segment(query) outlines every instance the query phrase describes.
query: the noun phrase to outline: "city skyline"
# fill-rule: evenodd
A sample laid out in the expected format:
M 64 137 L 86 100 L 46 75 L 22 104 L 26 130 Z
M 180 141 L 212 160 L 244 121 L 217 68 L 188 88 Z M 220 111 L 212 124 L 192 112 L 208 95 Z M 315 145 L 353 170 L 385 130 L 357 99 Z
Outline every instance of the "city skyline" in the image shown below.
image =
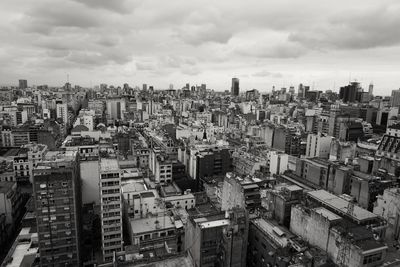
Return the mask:
M 296 86 L 301 83 L 313 86 L 317 90 L 333 89 L 337 91 L 351 80 L 359 80 L 366 89 L 370 82 L 374 82 L 374 93 L 378 95 L 390 95 L 391 91 L 398 89 L 400 38 L 396 33 L 400 20 L 397 16 L 400 6 L 396 1 L 340 1 L 334 5 L 313 1 L 271 1 L 267 3 L 256 1 L 221 1 L 217 3 L 200 1 L 176 1 L 167 4 L 156 1 L 53 1 L 42 0 L 33 2 L 17 1 L 2 1 L 0 36 L 3 42 L 0 52 L 0 76 L 2 85 L 15 85 L 19 79 L 27 79 L 29 84 L 59 86 L 65 83 L 69 74 L 70 83 L 88 87 L 103 83 L 121 85 L 125 82 L 134 85 L 147 83 L 164 90 L 171 82 L 177 90 L 188 82 L 195 84 L 207 83 L 207 87 L 219 91 L 230 90 L 231 77 L 239 77 L 241 85 L 241 92 L 254 88 L 263 92 L 270 91 L 274 84 L 276 88 Z

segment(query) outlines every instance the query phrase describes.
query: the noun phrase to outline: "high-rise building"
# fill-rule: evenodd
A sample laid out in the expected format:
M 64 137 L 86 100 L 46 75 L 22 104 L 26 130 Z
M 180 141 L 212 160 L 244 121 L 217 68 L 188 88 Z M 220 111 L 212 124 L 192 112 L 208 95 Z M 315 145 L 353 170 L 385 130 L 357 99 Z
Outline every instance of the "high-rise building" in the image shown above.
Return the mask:
M 106 105 L 107 115 L 107 119 L 112 120 L 124 120 L 124 114 L 126 110 L 126 103 L 124 98 L 110 98 L 106 100 L 107 107 Z
M 306 153 L 306 157 L 311 157 L 328 158 L 329 156 L 330 148 L 333 137 L 331 136 L 327 136 L 320 134 L 322 133 L 319 133 L 315 134 L 308 134 L 307 140 Z
M 360 83 L 356 82 L 352 82 L 348 85 L 340 88 L 339 97 L 339 99 L 343 100 L 344 103 L 350 102 L 351 103 L 356 101 L 357 92 L 359 92 L 360 87 Z
M 19 79 L 19 89 L 26 89 L 28 87 L 27 80 L 25 80 L 21 79 L 20 81 Z
M 114 252 L 116 253 L 121 252 L 123 248 L 122 233 L 122 216 L 121 179 L 121 174 L 117 158 L 101 158 L 100 163 L 100 190 L 101 212 L 102 250 L 104 262 L 110 262 L 113 258 Z
M 68 118 L 68 108 L 66 103 L 59 103 L 57 104 L 56 105 L 56 113 L 57 119 L 62 119 L 63 123 L 67 124 L 69 123 Z
M 304 97 L 304 88 L 303 84 L 300 83 L 298 87 L 298 97 Z
M 142 91 L 147 91 L 147 84 L 143 84 L 142 89 L 144 90 Z
M 81 198 L 80 183 L 79 160 L 77 151 L 49 151 L 44 156 L 42 160 L 33 171 L 33 187 L 39 243 L 40 257 L 40 266 L 81 266 L 80 243 L 81 224 L 80 219 Z
M 396 107 L 400 106 L 400 89 L 396 90 L 392 90 L 391 99 L 391 105 L 392 107 Z
M 239 94 L 239 79 L 237 78 L 232 78 L 231 94 L 233 96 L 238 96 Z
M 373 95 L 373 89 L 374 85 L 371 83 L 369 86 L 368 94 L 371 95 Z

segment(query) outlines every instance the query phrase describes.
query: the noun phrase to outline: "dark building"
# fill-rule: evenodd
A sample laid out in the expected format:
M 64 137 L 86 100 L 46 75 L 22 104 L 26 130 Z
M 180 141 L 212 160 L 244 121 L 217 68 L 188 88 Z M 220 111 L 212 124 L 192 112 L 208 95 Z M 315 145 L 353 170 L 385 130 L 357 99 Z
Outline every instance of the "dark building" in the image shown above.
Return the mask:
M 239 94 L 239 79 L 237 78 L 232 78 L 231 94 L 231 96 L 238 96 Z
M 261 218 L 250 220 L 249 227 L 247 254 L 247 262 L 246 266 L 254 267 L 275 266 L 283 267 L 292 265 L 291 260 L 294 254 L 290 241 L 295 237 L 287 228 L 281 226 L 276 222 L 272 220 L 268 220 Z
M 290 155 L 296 156 L 300 155 L 301 149 L 301 136 L 296 133 L 296 129 L 281 127 L 277 127 L 274 131 L 274 136 L 272 146 L 274 148 L 284 152 Z
M 318 91 L 307 91 L 305 94 L 305 98 L 308 100 L 306 101 L 315 102 L 319 99 L 320 92 Z
M 232 170 L 232 158 L 229 149 L 225 148 L 221 149 L 217 148 L 210 149 L 198 152 L 196 156 L 196 161 L 197 165 L 196 169 L 196 173 L 198 188 L 200 188 L 200 183 L 201 179 L 205 177 L 209 177 L 217 175 L 222 175 Z
M 353 82 L 348 85 L 340 88 L 339 97 L 339 99 L 343 100 L 344 103 L 351 102 L 349 103 L 357 101 L 356 100 L 358 90 L 359 92 L 360 84 L 357 82 Z
M 28 88 L 27 80 L 25 80 L 21 79 L 20 81 L 19 79 L 19 89 L 24 89 Z
M 248 215 L 245 209 L 233 209 L 235 210 L 224 212 L 217 212 L 195 215 L 189 217 L 185 231 L 185 243 L 186 249 L 192 258 L 195 267 L 232 266 L 246 266 L 246 255 L 248 228 Z
M 80 221 L 81 195 L 80 184 L 79 161 L 77 152 L 73 151 L 62 152 L 60 151 L 48 152 L 43 159 L 38 165 L 34 171 L 34 181 L 33 186 L 40 254 L 40 266 L 81 266 L 80 243 Z
M 352 141 L 356 142 L 359 140 L 357 139 L 361 139 L 364 137 L 364 133 L 362 124 L 358 122 L 349 122 L 351 123 L 347 123 L 346 128 L 346 141 Z

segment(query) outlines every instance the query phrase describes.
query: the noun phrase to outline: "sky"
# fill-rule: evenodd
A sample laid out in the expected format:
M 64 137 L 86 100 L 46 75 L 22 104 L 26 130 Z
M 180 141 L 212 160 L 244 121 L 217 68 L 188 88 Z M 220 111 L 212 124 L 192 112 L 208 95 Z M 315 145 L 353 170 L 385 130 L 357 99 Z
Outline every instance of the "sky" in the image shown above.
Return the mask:
M 332 1 L 310 0 L 156 0 L 0 0 L 0 85 L 17 85 L 19 79 L 27 79 L 29 85 L 47 84 L 51 86 L 61 86 L 67 81 L 67 74 L 72 85 L 93 86 L 105 83 L 112 85 L 127 83 L 133 86 L 145 83 L 159 89 L 168 88 L 171 83 L 176 90 L 188 83 L 192 85 L 206 83 L 208 88 L 216 90 L 230 90 L 232 77 L 239 77 L 241 91 L 255 88 L 263 92 L 276 88 L 295 86 L 302 83 L 318 90 L 336 89 L 354 80 L 360 81 L 365 89 L 373 81 L 375 94 L 389 95 L 391 90 L 400 88 L 400 0 L 338 0 Z

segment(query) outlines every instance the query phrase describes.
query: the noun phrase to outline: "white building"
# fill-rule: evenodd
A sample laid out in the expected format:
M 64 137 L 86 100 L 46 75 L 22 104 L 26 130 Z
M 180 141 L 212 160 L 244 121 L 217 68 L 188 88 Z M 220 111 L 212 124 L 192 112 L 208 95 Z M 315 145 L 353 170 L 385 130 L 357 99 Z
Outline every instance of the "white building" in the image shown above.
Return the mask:
M 113 158 L 102 158 L 100 161 L 100 185 L 101 207 L 102 245 L 103 259 L 106 263 L 112 261 L 114 252 L 117 253 L 123 251 L 122 220 L 121 181 L 118 160 Z
M 376 205 L 373 210 L 373 213 L 384 218 L 388 223 L 388 227 L 386 230 L 386 240 L 395 240 L 400 238 L 400 188 L 389 188 L 384 191 L 383 195 L 378 195 Z
M 271 175 L 277 174 L 281 174 L 285 171 L 288 170 L 288 163 L 289 155 L 287 154 L 276 151 L 270 151 L 269 156 L 269 171 Z
M 57 119 L 62 119 L 62 121 L 66 124 L 70 123 L 69 122 L 68 119 L 68 108 L 66 103 L 60 104 L 62 103 L 58 103 L 57 105 L 56 103 L 56 115 Z
M 135 219 L 145 218 L 151 215 L 156 215 L 159 211 L 159 207 L 158 202 L 159 196 L 157 190 L 153 189 L 148 189 L 143 181 L 135 181 L 122 185 L 122 191 L 124 203 L 124 208 L 130 220 Z
M 333 138 L 332 136 L 325 136 L 320 133 L 316 134 L 308 134 L 307 140 L 306 153 L 305 157 L 310 157 L 329 158 L 330 147 L 332 142 Z
M 107 117 L 108 120 L 124 120 L 124 114 L 126 110 L 126 106 L 125 99 L 121 98 L 109 98 L 111 99 L 107 99 L 106 103 Z

